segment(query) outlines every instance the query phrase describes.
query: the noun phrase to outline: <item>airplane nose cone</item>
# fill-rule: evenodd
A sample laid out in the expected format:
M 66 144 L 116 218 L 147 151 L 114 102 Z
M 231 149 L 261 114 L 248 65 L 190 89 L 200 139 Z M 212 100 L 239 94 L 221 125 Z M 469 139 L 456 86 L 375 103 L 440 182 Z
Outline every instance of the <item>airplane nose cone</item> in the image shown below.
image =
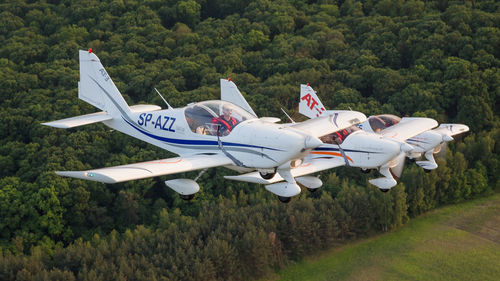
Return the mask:
M 405 152 L 406 153 L 411 151 L 415 148 L 414 147 L 406 143 L 401 143 L 401 144 L 400 148 L 401 152 Z
M 305 138 L 305 142 L 304 147 L 306 149 L 313 149 L 322 145 L 323 143 L 319 138 L 312 136 L 308 136 Z
M 453 137 L 450 136 L 445 134 L 444 136 L 443 134 L 442 140 L 445 142 L 449 142 L 453 140 L 454 140 Z

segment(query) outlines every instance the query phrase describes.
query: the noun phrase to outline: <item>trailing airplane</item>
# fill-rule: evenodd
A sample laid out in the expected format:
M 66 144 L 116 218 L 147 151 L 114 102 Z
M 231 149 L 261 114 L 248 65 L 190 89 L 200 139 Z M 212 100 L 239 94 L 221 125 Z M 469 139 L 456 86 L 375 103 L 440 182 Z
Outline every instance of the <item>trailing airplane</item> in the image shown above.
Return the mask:
M 266 189 L 275 194 L 283 201 L 289 201 L 291 197 L 300 193 L 300 188 L 291 173 L 294 163 L 322 144 L 320 136 L 366 121 L 366 115 L 354 111 L 339 115 L 334 120 L 330 115 L 293 124 L 276 124 L 281 119 L 268 117 L 258 118 L 231 81 L 221 80 L 221 85 L 231 94 L 229 98 L 223 95 L 224 100 L 214 100 L 192 103 L 182 108 L 174 108 L 168 104 L 167 110 L 155 105 L 128 105 L 95 54 L 90 51 L 79 50 L 80 80 L 78 84 L 78 97 L 103 111 L 45 123 L 42 124 L 58 128 L 70 128 L 100 122 L 113 129 L 179 155 L 178 157 L 83 171 L 57 171 L 57 175 L 107 183 L 113 183 L 159 176 L 196 170 L 202 170 L 213 167 L 223 166 L 240 172 L 257 171 L 265 177 L 278 173 L 286 182 L 267 185 Z M 165 181 L 166 185 L 180 194 L 181 198 L 189 201 L 200 190 L 197 179 L 177 179 Z M 234 98 L 233 103 L 229 99 Z
M 413 136 L 410 134 L 401 135 L 402 133 L 401 125 L 408 117 L 401 118 L 394 115 L 384 114 L 383 115 L 371 116 L 368 119 L 357 126 L 366 132 L 379 134 L 385 138 L 398 138 L 404 141 L 413 147 L 411 150 L 406 151 L 406 156 L 411 159 L 415 159 L 420 158 L 423 154 L 427 160 L 420 161 L 416 161 L 416 164 L 428 172 L 438 167 L 433 155 L 439 152 L 449 142 L 453 140 L 453 136 L 459 134 L 469 131 L 469 127 L 463 124 L 442 124 L 438 127 L 430 130 L 427 130 Z M 314 91 L 310 88 L 304 90 L 299 106 L 300 113 L 311 118 L 322 116 L 324 112 L 324 107 Z M 414 134 L 418 129 L 409 127 Z M 400 175 L 402 171 L 402 167 L 397 171 Z
M 443 147 L 446 147 L 447 143 L 453 140 L 453 136 L 469 131 L 469 127 L 463 124 L 441 124 L 436 129 L 429 130 L 410 138 L 406 139 L 406 142 L 415 148 L 406 154 L 409 159 L 415 159 L 422 158 L 422 153 L 427 160 L 416 161 L 415 163 L 427 172 L 436 169 L 438 166 L 433 155 L 439 153 Z M 383 114 L 385 115 L 369 116 L 368 120 L 357 126 L 368 132 L 377 132 L 381 134 L 386 134 L 386 128 L 398 123 L 402 119 L 393 115 Z
M 416 149 L 404 141 L 437 126 L 437 122 L 429 118 L 406 118 L 400 118 L 389 128 L 383 128 L 383 132 L 379 134 L 359 129 L 360 125 L 366 126 L 368 120 L 356 126 L 352 126 L 326 135 L 319 138 L 324 142 L 322 146 L 315 148 L 303 159 L 302 166 L 292 169 L 292 174 L 306 174 L 310 171 L 318 171 L 320 160 L 330 162 L 336 167 L 343 166 L 359 167 L 366 171 L 377 169 L 383 177 L 369 180 L 369 182 L 385 192 L 397 184 L 396 180 L 400 177 L 404 163 L 405 155 L 412 152 Z M 312 120 L 326 115 L 335 116 L 347 111 L 337 110 L 326 110 L 312 88 L 308 85 L 301 84 L 301 96 L 299 106 L 299 112 Z M 266 181 L 262 180 L 254 172 L 237 176 L 225 176 L 229 179 L 268 184 L 284 180 L 277 176 Z M 315 181 L 318 189 L 322 184 L 320 180 L 309 178 L 309 181 Z

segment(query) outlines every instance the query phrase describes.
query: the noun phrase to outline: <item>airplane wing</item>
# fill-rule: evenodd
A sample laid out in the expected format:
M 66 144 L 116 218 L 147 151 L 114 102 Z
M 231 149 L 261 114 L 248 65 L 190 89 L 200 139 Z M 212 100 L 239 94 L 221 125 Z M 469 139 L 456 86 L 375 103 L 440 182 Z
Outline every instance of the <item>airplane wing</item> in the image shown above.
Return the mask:
M 314 159 L 308 160 L 304 162 L 299 166 L 290 170 L 291 173 L 294 178 L 333 168 L 345 165 L 345 161 L 340 158 L 334 158 L 330 159 Z M 252 172 L 250 173 L 234 176 L 223 176 L 227 179 L 254 183 L 261 184 L 269 184 L 285 180 L 277 173 L 271 180 L 266 180 L 261 177 L 258 172 Z
M 366 121 L 366 116 L 362 113 L 355 111 L 329 111 L 330 115 L 307 120 L 303 122 L 297 123 L 290 126 L 290 128 L 296 129 L 307 133 L 316 137 L 320 137 L 349 127 L 356 124 Z
M 126 181 L 146 178 L 190 171 L 214 167 L 228 165 L 233 163 L 229 158 L 222 154 L 210 155 L 203 154 L 184 157 L 178 157 L 131 164 L 84 171 L 56 171 L 57 175 L 107 183 L 116 183 Z
M 439 124 L 433 119 L 428 118 L 412 117 L 403 117 L 399 123 L 387 128 L 383 129 L 380 133 L 383 137 L 387 138 L 391 138 L 400 141 L 404 141 L 407 139 L 422 133 L 431 129 L 437 126 Z
M 433 130 L 439 133 L 447 135 L 452 136 L 463 133 L 469 131 L 469 127 L 465 125 L 461 124 L 441 124 L 439 127 Z

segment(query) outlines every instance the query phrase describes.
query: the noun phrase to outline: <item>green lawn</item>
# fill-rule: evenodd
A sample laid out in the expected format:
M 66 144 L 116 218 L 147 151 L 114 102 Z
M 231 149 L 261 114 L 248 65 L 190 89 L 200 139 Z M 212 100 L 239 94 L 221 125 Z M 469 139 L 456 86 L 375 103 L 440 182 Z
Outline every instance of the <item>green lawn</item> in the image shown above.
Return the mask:
M 312 257 L 292 265 L 274 276 L 273 280 L 500 280 L 500 193 L 494 196 L 436 210 L 415 219 L 397 231 L 357 242 L 326 252 L 317 257 Z

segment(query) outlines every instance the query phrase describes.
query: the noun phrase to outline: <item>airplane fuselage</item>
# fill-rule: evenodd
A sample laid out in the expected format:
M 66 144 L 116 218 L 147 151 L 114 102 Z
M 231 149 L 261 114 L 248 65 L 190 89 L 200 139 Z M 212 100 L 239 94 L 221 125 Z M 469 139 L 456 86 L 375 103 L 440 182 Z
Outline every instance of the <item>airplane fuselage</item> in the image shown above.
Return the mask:
M 348 162 L 351 167 L 359 167 L 365 169 L 372 169 L 377 168 L 394 159 L 400 152 L 400 144 L 394 141 L 387 139 L 385 139 L 378 135 L 372 133 L 368 133 L 360 130 L 352 133 L 345 138 L 342 143 L 341 146 Z M 323 145 L 315 149 L 310 153 L 310 157 L 315 158 L 344 158 L 342 152 L 337 144 L 332 144 L 326 143 Z
M 153 111 L 122 114 L 121 120 L 112 119 L 104 122 L 109 127 L 145 141 L 161 148 L 180 155 L 207 154 L 216 154 L 225 153 L 236 159 L 235 165 L 250 168 L 273 168 L 285 163 L 291 159 L 300 158 L 306 149 L 304 136 L 279 124 L 270 123 L 256 118 L 249 118 L 238 123 L 228 135 L 217 135 L 217 131 L 210 122 L 210 118 L 206 117 L 199 125 L 206 130 L 202 133 L 198 132 L 192 123 L 196 121 L 186 116 L 186 111 L 189 107 Z M 217 118 L 215 114 L 211 118 Z

